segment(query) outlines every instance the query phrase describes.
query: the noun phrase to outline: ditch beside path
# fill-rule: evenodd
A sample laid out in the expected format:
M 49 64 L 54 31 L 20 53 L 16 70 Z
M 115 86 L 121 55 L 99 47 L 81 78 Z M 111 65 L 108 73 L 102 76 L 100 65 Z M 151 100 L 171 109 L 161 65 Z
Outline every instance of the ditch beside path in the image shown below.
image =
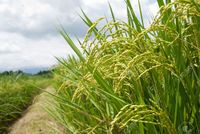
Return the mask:
M 65 133 L 64 130 L 59 123 L 58 123 L 50 116 L 49 115 L 45 109 L 44 109 L 47 105 L 46 100 L 47 102 L 48 97 L 48 93 L 44 92 L 43 91 L 40 95 L 36 96 L 32 105 L 30 106 L 29 107 L 22 117 L 18 120 L 14 124 L 11 128 L 10 134 L 63 134 Z M 44 90 L 51 93 L 55 92 L 54 91 L 54 89 L 50 87 L 49 87 Z

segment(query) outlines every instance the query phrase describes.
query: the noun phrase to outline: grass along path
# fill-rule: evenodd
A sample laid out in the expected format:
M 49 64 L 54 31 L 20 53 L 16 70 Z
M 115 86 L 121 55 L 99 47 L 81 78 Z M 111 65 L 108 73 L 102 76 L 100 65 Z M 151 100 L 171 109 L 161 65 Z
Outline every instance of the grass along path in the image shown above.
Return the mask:
M 48 114 L 45 110 L 44 108 L 47 106 L 46 101 L 48 99 L 48 93 L 44 92 L 43 91 L 40 95 L 36 96 L 33 103 L 27 110 L 21 118 L 17 121 L 14 124 L 10 129 L 10 134 L 60 134 L 64 133 L 64 129 L 51 117 Z M 53 88 L 49 87 L 45 89 L 45 91 L 53 93 Z

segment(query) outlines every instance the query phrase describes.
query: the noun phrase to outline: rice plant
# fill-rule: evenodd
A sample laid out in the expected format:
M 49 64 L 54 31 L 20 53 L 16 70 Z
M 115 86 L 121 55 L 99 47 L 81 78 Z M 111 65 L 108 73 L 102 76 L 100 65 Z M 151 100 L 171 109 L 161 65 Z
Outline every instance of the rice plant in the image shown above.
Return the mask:
M 111 133 L 115 134 L 122 133 L 138 133 L 142 134 L 147 133 L 163 134 L 167 133 L 171 134 L 180 133 L 200 133 L 200 37 L 200 2 L 193 0 L 177 0 L 173 2 L 169 0 L 156 0 L 160 8 L 158 15 L 157 14 L 148 28 L 144 26 L 142 11 L 142 5 L 139 4 L 140 14 L 141 20 L 137 17 L 131 4 L 130 0 L 125 0 L 127 8 L 127 15 L 128 21 L 117 20 L 111 5 L 109 6 L 112 17 L 112 21 L 106 23 L 103 27 L 99 28 L 98 24 L 102 21 L 102 17 L 93 23 L 83 11 L 83 20 L 90 27 L 83 42 L 80 43 L 83 53 L 79 50 L 64 29 L 59 30 L 61 34 L 77 55 L 78 58 L 70 57 L 67 59 L 58 59 L 60 63 L 56 70 L 57 72 L 56 81 L 59 81 L 61 85 L 54 97 L 56 108 L 52 110 L 54 117 L 60 121 L 71 133 Z

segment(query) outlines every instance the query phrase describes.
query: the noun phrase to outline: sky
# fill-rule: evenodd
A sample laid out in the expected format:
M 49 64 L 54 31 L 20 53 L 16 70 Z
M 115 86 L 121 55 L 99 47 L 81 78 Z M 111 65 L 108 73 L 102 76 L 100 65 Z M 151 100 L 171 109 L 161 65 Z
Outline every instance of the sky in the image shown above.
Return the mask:
M 61 24 L 73 39 L 77 37 L 82 40 L 88 28 L 82 21 L 79 16 L 81 13 L 81 7 L 87 15 L 93 20 L 96 20 L 101 17 L 105 16 L 110 17 L 108 2 L 110 2 L 117 18 L 125 20 L 126 16 L 126 8 L 124 0 L 0 0 L 0 72 L 8 70 L 23 70 L 28 72 L 32 72 L 40 70 L 49 68 L 57 63 L 55 57 L 66 57 L 69 55 L 74 54 L 73 52 L 64 40 L 60 35 L 56 28 Z M 153 18 L 158 10 L 157 3 L 153 0 L 140 0 L 142 7 L 146 24 L 148 27 L 148 22 Z M 131 0 L 134 9 L 137 15 L 139 15 L 138 6 L 137 0 Z

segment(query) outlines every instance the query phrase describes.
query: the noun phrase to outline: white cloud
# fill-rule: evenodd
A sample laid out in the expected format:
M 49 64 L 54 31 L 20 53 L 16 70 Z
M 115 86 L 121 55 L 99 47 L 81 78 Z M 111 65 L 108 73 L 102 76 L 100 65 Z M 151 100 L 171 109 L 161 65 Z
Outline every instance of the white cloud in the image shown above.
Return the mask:
M 15 53 L 20 51 L 21 50 L 19 46 L 15 44 L 3 44 L 1 45 L 0 46 L 0 54 L 9 53 Z
M 157 15 L 157 13 L 159 9 L 158 4 L 156 2 L 149 5 L 150 12 L 151 12 L 153 16 L 152 17 Z
M 1 41 L 3 40 L 0 40 L 0 44 L 2 44 L 0 47 L 0 70 L 5 70 L 25 68 L 38 67 L 44 68 L 42 67 L 48 67 L 53 65 L 57 62 L 54 56 L 60 57 L 64 57 L 68 54 L 72 54 L 72 51 L 67 44 L 63 39 L 57 36 L 38 40 L 24 38 L 23 36 L 15 34 L 11 34 L 7 33 L 11 38 L 11 36 L 16 40 L 14 44 L 3 44 L 6 43 Z M 5 35 L 5 33 L 0 33 L 0 38 L 2 34 Z
M 110 16 L 108 1 L 110 2 L 112 6 L 117 18 L 122 19 L 126 19 L 126 8 L 124 0 L 16 0 L 0 0 L 0 66 L 0 71 L 5 70 L 26 68 L 37 67 L 48 67 L 56 63 L 54 56 L 60 57 L 64 57 L 72 53 L 72 51 L 56 30 L 56 25 L 57 27 L 59 21 L 65 27 L 66 31 L 73 35 L 75 34 L 82 38 L 87 30 L 85 24 L 81 20 L 78 15 L 81 7 L 92 20 L 95 20 L 105 15 Z M 145 20 L 149 20 L 154 15 L 157 10 L 155 0 L 141 0 L 141 3 L 144 13 Z M 135 0 L 132 0 L 132 3 L 137 15 L 139 14 L 137 3 Z
M 0 1 L 0 30 L 8 31 L 12 32 L 16 32 L 20 34 L 23 34 L 23 36 L 36 37 L 45 36 L 51 34 L 55 34 L 55 26 L 58 22 L 58 18 L 62 23 L 66 25 L 72 24 L 78 17 L 76 13 L 76 9 L 78 9 L 78 3 L 76 6 L 76 1 L 80 4 L 79 0 L 77 0 L 73 2 L 69 1 L 57 0 L 19 0 L 17 1 L 7 1 L 9 2 L 4 1 Z
M 92 0 L 94 1 L 88 0 L 84 0 L 83 3 L 83 7 L 88 15 L 88 16 L 92 16 L 93 21 L 94 20 L 105 15 L 111 18 L 109 9 L 108 2 L 110 3 L 114 11 L 115 15 L 117 19 L 121 19 L 125 21 L 126 21 L 127 17 L 127 13 L 126 5 L 124 1 L 125 0 Z M 147 27 L 149 24 L 149 23 L 153 18 L 158 10 L 157 2 L 154 0 L 140 0 L 141 5 L 143 14 L 144 21 Z M 131 0 L 132 5 L 136 15 L 140 18 L 140 14 L 137 0 Z

